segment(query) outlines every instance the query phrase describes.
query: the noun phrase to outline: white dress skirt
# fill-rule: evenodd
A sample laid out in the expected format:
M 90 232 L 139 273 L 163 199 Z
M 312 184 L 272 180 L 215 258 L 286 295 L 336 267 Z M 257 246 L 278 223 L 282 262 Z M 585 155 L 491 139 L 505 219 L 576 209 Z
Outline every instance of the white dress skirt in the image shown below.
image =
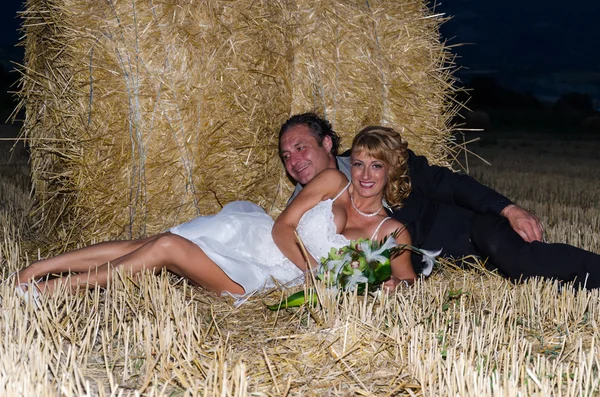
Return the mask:
M 298 285 L 304 282 L 304 273 L 282 254 L 274 242 L 271 234 L 274 221 L 260 206 L 246 201 L 237 201 L 228 204 L 216 215 L 198 217 L 191 221 L 169 229 L 170 232 L 185 238 L 199 246 L 210 259 L 216 264 L 234 281 L 243 287 L 246 296 L 258 290 L 272 288 L 278 284 L 288 286 Z M 303 215 L 298 223 L 297 232 L 308 251 L 317 260 L 327 256 L 332 247 L 339 248 L 348 244 L 349 240 L 337 232 L 332 209 L 333 202 L 348 188 L 349 184 L 334 198 L 322 201 Z
M 289 286 L 301 284 L 304 280 L 302 271 L 284 256 L 274 243 L 271 233 L 274 221 L 260 206 L 246 201 L 237 201 L 228 204 L 216 215 L 198 217 L 186 223 L 170 228 L 169 232 L 180 236 L 198 245 L 211 260 L 216 264 L 234 281 L 243 287 L 247 295 L 261 289 L 272 288 L 278 284 Z

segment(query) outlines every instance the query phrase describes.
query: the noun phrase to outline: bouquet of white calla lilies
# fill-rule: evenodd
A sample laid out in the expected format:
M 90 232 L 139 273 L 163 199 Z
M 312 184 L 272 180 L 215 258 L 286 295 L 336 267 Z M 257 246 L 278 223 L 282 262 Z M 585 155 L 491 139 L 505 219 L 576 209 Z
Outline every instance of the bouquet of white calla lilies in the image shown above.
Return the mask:
M 357 240 L 350 241 L 350 244 L 338 249 L 332 248 L 327 257 L 320 258 L 320 263 L 316 271 L 316 278 L 324 283 L 329 288 L 340 292 L 357 290 L 359 294 L 363 294 L 367 287 L 372 291 L 377 289 L 385 281 L 391 277 L 391 259 L 402 252 L 407 250 L 423 255 L 423 261 L 427 264 L 422 274 L 429 275 L 436 262 L 435 257 L 440 254 L 441 250 L 436 252 L 423 250 L 410 245 L 396 244 L 397 231 L 380 242 L 362 238 Z M 307 298 L 304 291 L 299 291 L 278 304 L 267 307 L 272 310 L 278 310 L 283 307 L 297 307 L 306 303 L 317 304 L 317 297 L 312 291 Z

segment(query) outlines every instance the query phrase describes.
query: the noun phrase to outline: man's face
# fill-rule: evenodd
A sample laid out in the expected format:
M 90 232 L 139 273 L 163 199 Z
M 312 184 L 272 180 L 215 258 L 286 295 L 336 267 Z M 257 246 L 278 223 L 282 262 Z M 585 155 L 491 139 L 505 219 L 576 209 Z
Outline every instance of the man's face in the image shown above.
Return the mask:
M 304 185 L 311 181 L 316 175 L 325 169 L 335 165 L 330 154 L 332 142 L 330 137 L 325 137 L 321 147 L 314 136 L 306 125 L 301 124 L 292 127 L 285 132 L 281 138 L 280 143 L 280 153 L 285 167 L 290 176 L 299 183 Z

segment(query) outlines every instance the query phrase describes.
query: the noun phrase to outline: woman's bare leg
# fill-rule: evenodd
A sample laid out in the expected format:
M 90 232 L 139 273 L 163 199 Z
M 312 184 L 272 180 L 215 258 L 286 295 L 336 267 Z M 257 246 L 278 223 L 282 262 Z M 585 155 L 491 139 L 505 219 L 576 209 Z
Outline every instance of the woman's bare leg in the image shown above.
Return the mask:
M 36 279 L 54 273 L 60 273 L 68 271 L 79 273 L 80 272 L 86 272 L 108 262 L 121 257 L 135 250 L 162 235 L 161 233 L 144 239 L 120 241 L 109 241 L 96 244 L 61 254 L 54 257 L 34 262 L 29 266 L 21 270 L 17 275 L 17 283 L 25 283 L 32 279 Z
M 167 233 L 158 236 L 154 239 L 147 242 L 134 251 L 95 268 L 70 277 L 70 284 L 73 290 L 79 285 L 91 288 L 98 286 L 106 286 L 115 268 L 122 268 L 127 272 L 136 274 L 145 269 L 151 270 L 155 273 L 164 268 L 178 275 L 186 278 L 192 282 L 205 288 L 220 293 L 224 291 L 240 294 L 245 292 L 241 286 L 232 280 L 213 262 L 206 255 L 197 245 L 177 235 Z M 55 289 L 60 279 L 54 279 L 47 282 L 42 282 L 37 285 L 39 290 L 51 292 Z

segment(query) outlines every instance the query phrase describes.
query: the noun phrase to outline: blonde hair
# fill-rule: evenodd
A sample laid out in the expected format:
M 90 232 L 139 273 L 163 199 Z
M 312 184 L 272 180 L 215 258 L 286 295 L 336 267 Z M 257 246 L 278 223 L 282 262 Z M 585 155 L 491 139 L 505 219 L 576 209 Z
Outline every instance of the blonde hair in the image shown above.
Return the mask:
M 389 166 L 388 179 L 384 192 L 384 197 L 388 204 L 394 209 L 402 207 L 404 199 L 407 198 L 411 191 L 411 182 L 408 173 L 408 145 L 398 132 L 391 128 L 379 126 L 369 126 L 364 128 L 355 136 L 352 146 L 352 155 L 359 153 L 364 153 L 372 157 L 385 163 Z

